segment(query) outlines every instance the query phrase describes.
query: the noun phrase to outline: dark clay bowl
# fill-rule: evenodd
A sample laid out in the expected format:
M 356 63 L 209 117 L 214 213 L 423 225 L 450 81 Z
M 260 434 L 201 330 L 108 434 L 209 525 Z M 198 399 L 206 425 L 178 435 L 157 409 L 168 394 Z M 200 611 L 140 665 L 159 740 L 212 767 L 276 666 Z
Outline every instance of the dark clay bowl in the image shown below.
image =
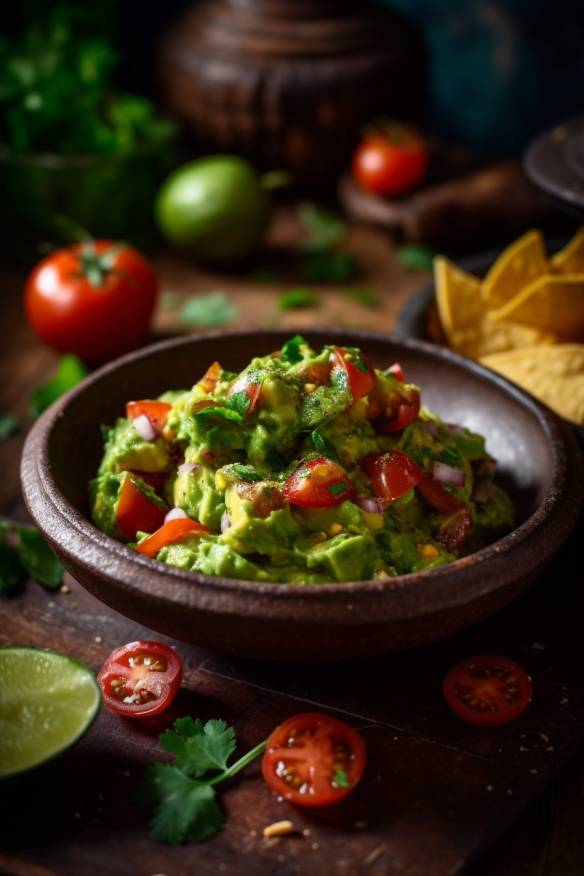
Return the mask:
M 242 581 L 184 572 L 141 556 L 101 532 L 89 521 L 87 483 L 95 472 L 101 452 L 100 423 L 111 423 L 131 398 L 152 397 L 169 388 L 190 386 L 216 358 L 227 368 L 238 371 L 253 356 L 279 348 L 291 332 L 271 331 L 209 335 L 176 339 L 136 352 L 98 370 L 56 403 L 37 422 L 28 436 L 22 460 L 22 486 L 29 511 L 72 575 L 94 595 L 123 614 L 158 631 L 201 646 L 247 656 L 270 659 L 331 660 L 378 654 L 436 640 L 475 622 L 503 606 L 535 580 L 575 526 L 582 502 L 582 461 L 573 435 L 557 418 L 511 384 L 487 370 L 448 351 L 417 341 L 401 341 L 377 334 L 339 331 L 314 331 L 306 335 L 315 346 L 333 342 L 361 347 L 383 368 L 399 359 L 411 379 L 422 386 L 424 402 L 447 420 L 462 423 L 486 435 L 490 452 L 499 460 L 500 480 L 512 493 L 518 512 L 518 527 L 503 539 L 446 567 L 387 580 L 318 585 L 307 587 Z

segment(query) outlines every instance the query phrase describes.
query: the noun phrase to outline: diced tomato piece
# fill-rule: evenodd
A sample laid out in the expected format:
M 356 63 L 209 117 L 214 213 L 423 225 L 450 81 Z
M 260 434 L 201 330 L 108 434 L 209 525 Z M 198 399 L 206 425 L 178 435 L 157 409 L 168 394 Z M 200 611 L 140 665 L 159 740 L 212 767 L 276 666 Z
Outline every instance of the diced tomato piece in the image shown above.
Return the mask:
M 425 472 L 417 486 L 419 491 L 427 503 L 437 512 L 443 514 L 452 514 L 460 509 L 464 508 L 464 503 L 454 495 L 446 490 L 438 481 Z
M 302 507 L 313 508 L 334 506 L 355 497 L 355 487 L 343 468 L 337 463 L 324 457 L 317 457 L 302 463 L 287 480 L 284 486 L 284 494 L 290 503 Z
M 414 461 L 403 451 L 397 449 L 380 453 L 372 453 L 365 457 L 361 464 L 363 469 L 371 480 L 374 493 L 378 496 L 391 501 L 395 501 L 419 484 L 424 475 L 422 471 Z
M 150 421 L 155 431 L 159 434 L 164 427 L 169 413 L 172 407 L 170 404 L 154 400 L 143 400 L 139 401 L 131 401 L 126 404 L 126 414 L 128 418 L 133 420 L 142 415 L 146 416 Z
M 359 351 L 352 351 L 345 348 L 335 348 L 331 354 L 332 371 L 339 369 L 345 372 L 354 403 L 368 394 L 376 385 L 376 375 L 367 357 Z
M 204 390 L 207 394 L 211 394 L 219 381 L 223 369 L 219 362 L 215 361 L 207 370 L 201 379 L 197 382 L 197 386 Z
M 471 532 L 473 523 L 472 513 L 470 507 L 464 506 L 445 518 L 440 524 L 436 536 L 436 540 L 442 544 L 449 551 L 454 551 L 460 548 Z
M 420 410 L 421 402 L 420 395 L 417 390 L 406 390 L 396 402 L 392 412 L 390 407 L 386 408 L 386 415 L 379 421 L 378 426 L 381 432 L 390 433 L 401 431 L 417 419 Z
M 250 416 L 261 402 L 262 394 L 262 382 L 253 383 L 249 381 L 248 377 L 245 375 L 236 380 L 230 389 L 228 395 L 232 396 L 238 392 L 245 392 L 249 400 L 249 405 L 247 409 L 246 415 Z
M 135 550 L 144 555 L 154 559 L 162 548 L 169 545 L 178 543 L 193 535 L 201 535 L 211 532 L 207 527 L 195 520 L 188 518 L 175 518 L 167 521 L 158 529 L 141 543 L 136 546 Z
M 130 540 L 135 539 L 137 531 L 151 533 L 162 525 L 166 512 L 166 508 L 150 500 L 140 489 L 132 477 L 128 476 L 124 481 L 118 499 L 116 507 L 116 521 L 123 534 Z
M 405 382 L 405 376 L 402 367 L 400 363 L 396 362 L 386 370 L 395 376 L 397 380 L 401 382 Z
M 328 385 L 330 381 L 331 369 L 331 360 L 324 362 L 310 362 L 303 366 L 299 374 L 307 383 L 319 385 Z
M 306 713 L 289 718 L 276 728 L 268 738 L 262 764 L 262 772 L 267 785 L 276 793 L 292 804 L 305 807 L 320 807 L 337 803 L 351 792 L 361 779 L 366 765 L 366 749 L 363 739 L 356 730 L 338 719 L 320 713 Z
M 250 502 L 254 517 L 267 518 L 272 511 L 280 509 L 284 507 L 286 503 L 284 495 L 277 485 L 266 481 L 251 482 L 240 481 L 235 484 L 236 493 L 243 499 Z
M 525 671 L 515 662 L 505 657 L 494 655 L 480 655 L 465 660 L 450 670 L 443 682 L 443 692 L 446 702 L 455 715 L 467 723 L 481 727 L 496 727 L 509 724 L 526 711 L 532 699 L 532 683 Z
M 154 489 L 157 494 L 161 495 L 163 490 L 164 485 L 168 476 L 168 472 L 152 472 L 134 471 L 131 473 L 139 477 L 146 483 Z

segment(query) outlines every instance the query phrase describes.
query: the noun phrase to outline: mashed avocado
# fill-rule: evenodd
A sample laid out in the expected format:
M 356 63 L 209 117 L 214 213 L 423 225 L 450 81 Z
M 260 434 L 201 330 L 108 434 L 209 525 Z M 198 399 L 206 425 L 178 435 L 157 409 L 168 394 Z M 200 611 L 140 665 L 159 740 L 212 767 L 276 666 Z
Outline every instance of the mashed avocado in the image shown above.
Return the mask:
M 241 373 L 228 372 L 215 362 L 191 390 L 167 392 L 158 399 L 130 403 L 125 417 L 104 428 L 104 456 L 90 491 L 94 523 L 105 532 L 126 542 L 133 531 L 135 550 L 182 569 L 249 580 L 306 584 L 390 577 L 442 565 L 493 540 L 513 526 L 513 507 L 507 494 L 493 482 L 495 466 L 482 437 L 464 428 L 444 422 L 422 406 L 419 387 L 406 382 L 399 366 L 377 371 L 359 349 L 328 346 L 316 353 L 297 335 L 278 352 L 254 359 Z

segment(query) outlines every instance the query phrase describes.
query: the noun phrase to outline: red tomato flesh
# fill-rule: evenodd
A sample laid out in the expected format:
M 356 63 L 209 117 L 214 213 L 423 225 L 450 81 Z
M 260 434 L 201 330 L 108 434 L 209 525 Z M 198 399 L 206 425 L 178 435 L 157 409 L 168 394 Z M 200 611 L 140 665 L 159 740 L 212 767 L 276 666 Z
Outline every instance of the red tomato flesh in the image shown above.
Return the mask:
M 447 517 L 440 524 L 436 536 L 436 540 L 442 544 L 447 550 L 452 552 L 460 548 L 471 532 L 473 524 L 473 519 L 471 509 L 466 505 Z
M 420 393 L 416 390 L 408 390 L 403 392 L 392 403 L 388 405 L 385 416 L 381 419 L 377 425 L 380 431 L 386 433 L 400 432 L 416 420 L 419 414 L 421 403 Z M 388 416 L 389 410 L 392 413 Z
M 446 702 L 455 715 L 470 724 L 481 727 L 493 727 L 502 726 L 513 721 L 526 710 L 532 700 L 532 685 L 529 677 L 519 665 L 504 657 L 493 655 L 480 655 L 466 660 L 454 667 L 446 676 L 443 683 L 443 692 Z
M 246 376 L 237 379 L 230 389 L 228 394 L 230 397 L 239 392 L 245 392 L 249 400 L 249 404 L 247 409 L 246 416 L 250 416 L 255 410 L 260 403 L 262 395 L 262 382 L 254 383 L 250 382 Z
M 211 364 L 201 379 L 197 382 L 197 386 L 204 390 L 208 394 L 213 392 L 220 378 L 220 376 L 223 370 L 219 362 L 217 361 Z
M 290 718 L 277 727 L 268 738 L 262 764 L 262 770 L 265 781 L 271 789 L 291 803 L 305 807 L 318 807 L 334 804 L 346 797 L 360 781 L 366 765 L 366 749 L 363 739 L 352 727 L 334 718 L 319 713 L 306 713 Z
M 437 512 L 443 514 L 451 514 L 465 507 L 463 502 L 454 495 L 446 490 L 440 483 L 428 474 L 424 473 L 418 485 L 419 491 L 427 503 Z
M 211 532 L 207 527 L 195 520 L 188 518 L 176 518 L 166 522 L 158 529 L 142 542 L 134 548 L 136 551 L 150 558 L 155 558 L 161 549 L 167 545 L 179 543 L 193 535 L 200 535 Z
M 138 487 L 131 476 L 125 479 L 119 495 L 116 507 L 116 521 L 123 534 L 130 540 L 134 540 L 138 531 L 150 533 L 156 530 L 163 524 L 166 511 L 164 507 L 151 501 Z
M 302 463 L 287 480 L 284 486 L 284 495 L 291 504 L 307 508 L 330 507 L 340 504 L 346 500 L 354 498 L 356 493 L 355 487 L 342 467 L 337 463 L 324 457 L 316 457 Z
M 110 655 L 97 676 L 105 706 L 112 711 L 129 718 L 144 718 L 156 715 L 165 710 L 172 702 L 180 686 L 182 675 L 182 666 L 179 658 L 172 648 L 155 641 L 144 640 L 130 643 L 115 649 Z
M 159 434 L 165 426 L 167 418 L 172 406 L 168 403 L 152 400 L 143 400 L 139 401 L 131 401 L 126 404 L 126 414 L 128 418 L 133 420 L 140 416 L 145 415 L 150 421 L 155 431 Z
M 354 403 L 366 395 L 375 387 L 376 383 L 375 373 L 367 358 L 363 353 L 342 348 L 335 348 L 331 355 L 332 370 L 340 369 L 345 373 Z
M 372 453 L 365 457 L 361 464 L 363 469 L 371 480 L 374 493 L 378 496 L 394 502 L 419 484 L 424 475 L 422 471 L 414 461 L 405 452 L 396 450 L 379 453 Z
M 387 370 L 388 372 L 393 374 L 399 382 L 405 382 L 405 375 L 401 365 L 397 362 L 390 366 Z

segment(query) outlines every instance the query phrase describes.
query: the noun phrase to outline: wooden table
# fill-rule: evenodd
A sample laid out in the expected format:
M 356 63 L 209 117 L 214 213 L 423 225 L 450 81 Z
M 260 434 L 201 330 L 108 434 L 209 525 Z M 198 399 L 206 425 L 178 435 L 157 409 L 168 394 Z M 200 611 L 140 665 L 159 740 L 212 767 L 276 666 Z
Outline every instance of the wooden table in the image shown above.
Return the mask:
M 440 646 L 385 659 L 334 667 L 271 666 L 221 657 L 178 645 L 185 667 L 185 684 L 172 712 L 203 717 L 222 717 L 235 724 L 242 746 L 256 743 L 284 716 L 316 707 L 329 709 L 362 729 L 370 750 L 368 781 L 336 812 L 313 814 L 291 812 L 299 834 L 278 840 L 263 840 L 261 829 L 291 811 L 267 792 L 254 766 L 221 797 L 229 818 L 224 832 L 205 846 L 163 847 L 148 840 L 146 822 L 129 801 L 143 764 L 157 756 L 159 726 L 128 725 L 104 710 L 83 742 L 46 772 L 0 794 L 0 872 L 5 876 L 139 876 L 225 873 L 282 876 L 373 874 L 377 876 L 451 876 L 463 870 L 473 876 L 580 876 L 584 871 L 584 849 L 580 840 L 584 811 L 584 758 L 576 756 L 570 768 L 543 793 L 551 774 L 576 753 L 584 712 L 584 645 L 580 645 L 583 602 L 570 568 L 578 554 L 575 543 L 542 584 L 495 619 Z M 372 309 L 350 302 L 336 289 L 323 290 L 320 309 L 278 314 L 274 292 L 283 286 L 202 272 L 169 255 L 158 260 L 163 290 L 182 297 L 221 289 L 237 304 L 241 326 L 334 324 L 390 330 L 400 306 L 427 276 L 402 269 L 393 261 L 389 240 L 375 232 L 354 229 L 350 242 L 363 267 L 362 285 L 372 285 L 382 294 L 382 307 Z M 22 596 L 0 601 L 0 642 L 53 647 L 98 667 L 111 649 L 146 632 L 98 602 L 68 578 L 69 593 L 49 593 L 29 581 Z M 477 734 L 458 724 L 443 708 L 439 692 L 443 670 L 470 651 L 496 648 L 525 660 L 540 684 L 534 705 L 523 721 L 495 734 Z M 20 304 L 21 273 L 6 268 L 1 272 L 2 344 L 0 411 L 18 414 L 26 427 L 26 400 L 31 389 L 51 371 L 56 357 L 37 343 L 24 322 Z M 26 519 L 19 492 L 18 463 L 23 433 L 0 444 L 0 514 L 15 519 Z M 286 215 L 273 227 L 272 245 L 284 245 L 296 231 Z M 166 308 L 157 315 L 156 333 L 177 330 L 175 308 Z M 526 802 L 539 796 L 520 816 Z

